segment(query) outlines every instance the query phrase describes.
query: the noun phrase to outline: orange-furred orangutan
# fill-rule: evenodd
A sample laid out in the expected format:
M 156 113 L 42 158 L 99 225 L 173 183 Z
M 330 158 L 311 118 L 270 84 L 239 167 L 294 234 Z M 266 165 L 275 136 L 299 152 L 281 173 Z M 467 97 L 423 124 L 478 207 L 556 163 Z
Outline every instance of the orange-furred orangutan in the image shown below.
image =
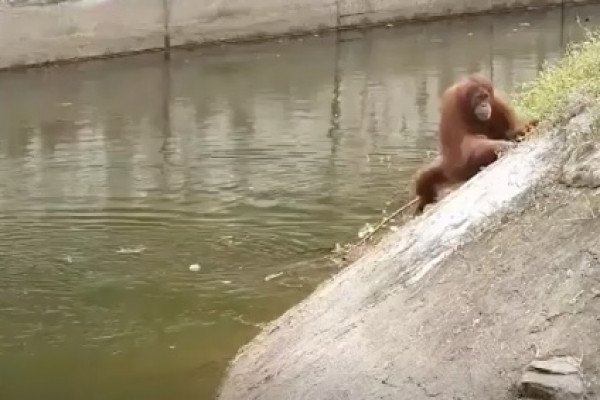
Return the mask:
M 440 155 L 430 164 L 417 173 L 415 189 L 418 200 L 415 214 L 420 214 L 427 205 L 436 202 L 441 188 L 466 181 L 475 175 L 483 168 L 494 162 L 498 157 L 498 153 L 513 146 L 518 138 L 524 135 L 536 125 L 537 121 L 524 124 L 517 117 L 510 105 L 496 94 L 490 81 L 480 75 L 470 75 L 447 89 L 442 95 L 441 102 L 439 129 L 439 145 Z

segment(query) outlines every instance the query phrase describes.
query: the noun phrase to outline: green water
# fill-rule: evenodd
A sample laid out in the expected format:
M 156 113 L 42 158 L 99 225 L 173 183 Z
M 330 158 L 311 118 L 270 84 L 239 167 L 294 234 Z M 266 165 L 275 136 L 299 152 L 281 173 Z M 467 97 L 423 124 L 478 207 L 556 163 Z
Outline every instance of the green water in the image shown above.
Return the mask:
M 543 63 L 557 59 L 565 42 L 582 37 L 574 15 L 591 18 L 583 23 L 592 26 L 600 15 L 598 6 L 567 10 L 466 19 L 239 46 L 228 46 L 176 52 L 168 65 L 156 54 L 99 62 L 0 74 L 0 398 L 10 400 L 122 400 L 212 399 L 227 362 L 264 324 L 300 300 L 337 269 L 324 257 L 335 244 L 355 240 L 359 229 L 367 222 L 376 223 L 390 199 L 396 206 L 406 200 L 411 176 L 434 146 L 439 93 L 465 71 L 479 71 L 492 76 L 496 85 L 508 91 L 533 78 Z M 193 263 L 201 265 L 198 272 L 188 270 Z

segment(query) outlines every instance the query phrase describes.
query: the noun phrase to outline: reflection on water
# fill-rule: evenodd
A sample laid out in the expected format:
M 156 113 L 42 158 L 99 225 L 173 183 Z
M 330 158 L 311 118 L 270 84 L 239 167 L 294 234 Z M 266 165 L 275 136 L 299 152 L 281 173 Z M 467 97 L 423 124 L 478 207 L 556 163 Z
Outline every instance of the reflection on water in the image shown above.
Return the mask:
M 363 223 L 378 221 L 387 200 L 405 201 L 410 178 L 434 144 L 438 97 L 443 89 L 464 72 L 479 71 L 492 76 L 496 84 L 507 91 L 534 77 L 544 62 L 559 57 L 562 42 L 582 37 L 574 15 L 584 15 L 591 26 L 600 14 L 598 6 L 572 9 L 490 18 L 486 17 L 260 44 L 176 52 L 170 65 L 152 55 L 0 75 L 0 399 L 157 399 L 211 398 L 228 359 L 257 332 L 259 324 L 274 318 L 308 293 L 335 269 L 322 258 L 335 243 L 353 240 Z M 199 263 L 200 271 L 189 271 L 189 265 Z

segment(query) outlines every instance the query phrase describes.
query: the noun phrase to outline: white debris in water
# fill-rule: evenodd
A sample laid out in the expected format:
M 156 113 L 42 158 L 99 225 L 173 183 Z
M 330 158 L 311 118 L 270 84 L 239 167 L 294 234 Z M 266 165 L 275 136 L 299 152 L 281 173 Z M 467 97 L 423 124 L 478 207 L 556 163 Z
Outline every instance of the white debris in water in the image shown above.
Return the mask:
M 529 27 L 530 25 L 530 23 L 528 22 L 521 22 L 519 25 L 519 26 L 524 27 Z
M 189 271 L 194 272 L 199 272 L 201 268 L 202 267 L 198 264 L 193 264 L 189 266 Z
M 228 280 L 222 280 L 221 283 L 224 284 L 228 285 L 232 283 L 232 281 Z
M 169 348 L 170 349 L 172 350 L 176 348 L 176 346 L 174 345 L 170 345 Z
M 258 328 L 262 328 L 263 326 L 263 324 L 259 323 L 254 323 L 246 320 L 242 315 L 238 315 L 238 316 L 233 317 L 233 320 L 238 322 L 244 325 L 258 327 Z
M 264 280 L 266 282 L 270 281 L 271 280 L 279 277 L 283 275 L 283 272 L 278 272 L 280 273 L 271 274 L 265 277 Z
M 302 288 L 303 286 L 304 285 L 297 283 L 299 284 L 292 284 L 284 282 L 280 282 L 279 285 L 284 287 L 291 288 Z
M 241 242 L 236 242 L 233 240 L 233 236 L 229 235 L 223 235 L 225 236 L 221 236 L 220 239 L 222 242 L 228 246 L 233 246 L 238 244 Z
M 63 259 L 66 263 L 71 264 L 73 261 L 72 257 L 69 255 L 68 255 L 63 258 Z
M 73 105 L 73 103 L 69 102 L 64 102 L 60 103 L 60 106 L 63 107 L 68 107 Z
M 122 247 L 117 250 L 117 253 L 122 254 L 139 254 L 145 251 L 146 247 L 142 245 L 138 245 L 140 246 L 128 247 Z
M 358 235 L 359 239 L 361 239 L 370 234 L 374 232 L 374 228 L 371 224 L 367 223 L 359 230 Z
M 392 27 L 395 25 L 391 23 L 389 23 L 385 25 L 387 26 L 385 27 Z
M 344 249 L 339 243 L 336 243 L 334 248 L 333 252 L 337 254 L 341 253 L 345 250 Z

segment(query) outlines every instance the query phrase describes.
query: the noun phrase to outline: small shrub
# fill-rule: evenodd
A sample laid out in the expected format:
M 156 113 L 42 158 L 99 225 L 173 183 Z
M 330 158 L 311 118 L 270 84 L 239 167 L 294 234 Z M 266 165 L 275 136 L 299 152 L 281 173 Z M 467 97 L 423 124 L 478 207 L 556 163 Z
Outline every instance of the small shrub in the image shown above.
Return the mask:
M 548 119 L 552 118 L 554 113 L 564 106 L 570 94 L 577 90 L 584 90 L 589 95 L 600 96 L 600 32 L 594 32 L 588 31 L 584 41 L 569 45 L 563 58 L 553 65 L 546 64 L 536 79 L 525 84 L 515 96 L 515 105 L 519 113 L 525 117 L 531 118 Z

